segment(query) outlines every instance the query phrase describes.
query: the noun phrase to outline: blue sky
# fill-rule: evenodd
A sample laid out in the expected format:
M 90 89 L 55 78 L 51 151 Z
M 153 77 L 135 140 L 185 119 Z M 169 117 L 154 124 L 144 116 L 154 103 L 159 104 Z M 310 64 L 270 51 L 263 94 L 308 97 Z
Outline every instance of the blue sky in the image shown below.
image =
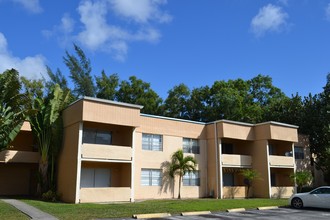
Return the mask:
M 273 84 L 281 89 L 289 96 L 298 92 L 302 96 L 319 93 L 326 82 L 326 76 L 330 69 L 330 0 L 276 0 L 272 1 L 260 0 L 167 0 L 72 0 L 68 1 L 24 0 L 0 0 L 0 73 L 8 68 L 17 68 L 21 74 L 30 78 L 39 78 L 45 74 L 45 64 L 54 70 L 59 67 L 65 75 L 69 73 L 62 61 L 66 50 L 72 52 L 74 42 L 82 48 L 91 60 L 94 75 L 100 75 L 102 68 L 109 74 L 117 72 L 122 80 L 126 80 L 129 76 L 134 75 L 151 84 L 152 88 L 162 97 L 166 99 L 167 91 L 180 83 L 184 83 L 191 88 L 210 85 L 215 81 L 241 78 L 250 79 L 259 74 L 270 75 L 273 79 Z

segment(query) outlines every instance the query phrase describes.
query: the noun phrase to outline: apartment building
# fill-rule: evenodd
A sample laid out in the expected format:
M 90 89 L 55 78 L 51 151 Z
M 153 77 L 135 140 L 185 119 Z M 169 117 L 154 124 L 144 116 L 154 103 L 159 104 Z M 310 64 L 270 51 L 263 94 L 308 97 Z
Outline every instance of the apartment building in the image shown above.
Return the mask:
M 249 196 L 264 198 L 278 197 L 288 197 L 294 192 L 295 188 L 289 176 L 296 171 L 295 151 L 298 141 L 297 126 L 274 122 L 267 122 L 259 124 L 253 124 L 224 120 L 206 123 L 150 115 L 139 113 L 143 106 L 86 97 L 73 103 L 63 111 L 64 129 L 63 145 L 59 160 L 58 171 L 58 191 L 63 201 L 74 203 L 132 201 L 146 199 L 175 198 L 178 194 L 179 183 L 178 178 L 172 179 L 167 175 L 167 169 L 172 153 L 179 149 L 183 149 L 185 155 L 193 156 L 198 163 L 196 172 L 188 173 L 184 176 L 181 188 L 181 198 L 192 198 L 211 197 L 218 198 L 246 198 L 246 190 L 245 181 L 240 172 L 244 169 L 254 169 L 259 173 L 259 177 L 254 181 Z M 15 148 L 0 152 L 0 195 L 10 191 L 1 187 L 9 182 L 3 181 L 13 172 L 24 172 L 27 180 L 14 188 L 13 193 L 19 188 L 25 188 L 19 194 L 30 194 L 33 187 L 32 173 L 37 169 L 38 156 L 34 150 L 31 143 L 24 142 L 31 134 L 30 129 L 26 123 L 14 144 Z M 29 146 L 29 149 L 19 149 L 18 146 Z M 24 171 L 16 171 L 24 168 Z
M 37 182 L 37 174 L 39 158 L 39 154 L 33 144 L 32 131 L 29 123 L 25 121 L 20 131 L 15 139 L 11 144 L 10 148 L 2 151 L 0 151 L 0 195 L 31 195 L 35 194 L 36 190 Z

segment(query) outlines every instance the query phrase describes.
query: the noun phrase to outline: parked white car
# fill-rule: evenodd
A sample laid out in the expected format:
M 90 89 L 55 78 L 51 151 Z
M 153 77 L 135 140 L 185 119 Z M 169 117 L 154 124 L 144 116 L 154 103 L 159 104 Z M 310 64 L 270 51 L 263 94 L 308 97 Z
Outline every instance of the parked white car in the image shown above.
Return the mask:
M 324 186 L 315 189 L 309 192 L 304 193 L 300 193 L 294 194 L 290 197 L 289 202 L 289 203 L 293 208 L 297 208 L 297 209 L 305 207 L 309 207 L 324 208 L 330 209 L 330 186 Z

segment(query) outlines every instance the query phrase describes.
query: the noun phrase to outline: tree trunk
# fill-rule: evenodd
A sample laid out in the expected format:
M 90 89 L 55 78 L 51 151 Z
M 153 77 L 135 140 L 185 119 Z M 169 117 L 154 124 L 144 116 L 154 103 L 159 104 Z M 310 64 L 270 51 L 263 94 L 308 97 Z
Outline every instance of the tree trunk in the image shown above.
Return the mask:
M 178 199 L 181 199 L 180 190 L 181 192 L 181 187 L 182 175 L 180 175 L 179 178 L 179 186 Z
M 38 190 L 40 195 L 48 190 L 48 180 L 47 176 L 48 164 L 48 159 L 45 159 L 41 158 L 39 162 L 39 166 L 40 180 L 38 184 Z

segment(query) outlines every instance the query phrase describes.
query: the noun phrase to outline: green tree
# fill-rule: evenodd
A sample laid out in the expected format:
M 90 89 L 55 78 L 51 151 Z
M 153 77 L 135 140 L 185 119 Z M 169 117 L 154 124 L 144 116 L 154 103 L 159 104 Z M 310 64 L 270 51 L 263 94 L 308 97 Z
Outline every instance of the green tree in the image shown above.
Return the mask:
M 119 86 L 119 78 L 118 74 L 112 74 L 108 76 L 106 74 L 104 70 L 103 70 L 100 77 L 96 77 L 97 92 L 96 97 L 99 98 L 111 100 L 115 100 L 118 86 Z
M 33 110 L 27 108 L 29 101 L 29 97 L 24 94 L 20 94 L 21 87 L 21 83 L 19 79 L 19 75 L 17 71 L 13 69 L 6 71 L 0 75 L 0 151 L 8 147 L 15 138 L 19 132 L 26 118 L 33 113 Z
M 298 171 L 291 175 L 290 174 L 290 178 L 295 182 L 298 187 L 298 191 L 299 193 L 302 192 L 302 187 L 305 186 L 310 183 L 313 179 L 313 177 L 311 173 L 307 171 Z
M 172 154 L 171 159 L 171 161 L 169 165 L 170 166 L 169 173 L 170 177 L 174 178 L 177 175 L 179 175 L 179 186 L 178 199 L 181 199 L 181 193 L 180 195 L 181 190 L 182 178 L 187 172 L 191 172 L 196 170 L 197 161 L 191 156 L 188 156 L 184 157 L 184 154 L 182 149 L 180 149 Z
M 47 70 L 47 73 L 49 77 L 49 79 L 46 83 L 46 88 L 53 88 L 57 83 L 63 91 L 67 93 L 70 92 L 71 94 L 71 90 L 68 85 L 68 81 L 66 77 L 62 74 L 61 70 L 57 68 L 55 73 L 49 68 L 51 67 L 46 66 Z
M 252 169 L 243 169 L 241 172 L 241 174 L 244 178 L 244 183 L 246 184 L 247 188 L 247 198 L 249 198 L 249 194 L 251 186 L 252 186 L 254 180 L 255 181 L 258 177 L 259 179 L 259 174 L 256 170 Z
M 160 110 L 161 110 L 160 106 L 162 102 L 162 100 L 155 91 L 151 89 L 150 84 L 143 81 L 134 76 L 131 76 L 128 81 L 125 80 L 120 83 L 119 89 L 117 93 L 116 94 L 116 99 L 121 102 L 124 102 L 134 104 L 143 105 L 144 107 L 141 111 L 141 112 L 149 114 L 156 114 L 154 115 L 160 114 Z
M 165 101 L 164 104 L 164 108 L 165 108 L 164 112 L 165 116 L 177 118 L 189 119 L 189 116 L 187 110 L 188 101 L 190 96 L 190 89 L 184 84 L 182 83 L 177 86 L 174 86 L 174 88 L 168 91 L 168 96 Z
M 199 88 L 194 88 L 191 92 L 189 99 L 187 101 L 187 113 L 189 117 L 190 120 L 206 122 L 211 121 L 209 118 L 210 109 L 209 105 L 210 101 L 210 88 L 207 86 L 203 86 Z
M 67 51 L 66 50 L 66 55 L 64 58 L 63 56 L 64 62 L 69 69 L 70 71 L 70 78 L 71 78 L 74 85 L 73 94 L 77 97 L 82 96 L 86 96 L 95 97 L 96 93 L 96 89 L 95 84 L 93 78 L 91 74 L 92 69 L 90 61 L 86 56 L 82 49 L 75 44 L 74 45 L 74 49 L 76 54 L 71 54 Z M 63 80 L 59 74 L 59 80 L 63 82 Z
M 36 114 L 29 117 L 29 122 L 30 122 L 33 133 L 36 138 L 40 155 L 39 165 L 40 181 L 38 185 L 38 191 L 40 194 L 46 192 L 49 188 L 49 181 L 48 177 L 49 161 L 51 158 L 51 166 L 53 171 L 56 154 L 62 143 L 58 140 L 63 136 L 59 132 L 61 124 L 61 119 L 60 115 L 61 111 L 67 104 L 69 100 L 69 93 L 64 93 L 58 84 L 56 84 L 45 97 L 37 97 L 33 100 L 32 105 L 33 108 L 38 110 Z M 51 175 L 51 179 L 55 179 L 53 177 L 54 173 L 52 171 Z

